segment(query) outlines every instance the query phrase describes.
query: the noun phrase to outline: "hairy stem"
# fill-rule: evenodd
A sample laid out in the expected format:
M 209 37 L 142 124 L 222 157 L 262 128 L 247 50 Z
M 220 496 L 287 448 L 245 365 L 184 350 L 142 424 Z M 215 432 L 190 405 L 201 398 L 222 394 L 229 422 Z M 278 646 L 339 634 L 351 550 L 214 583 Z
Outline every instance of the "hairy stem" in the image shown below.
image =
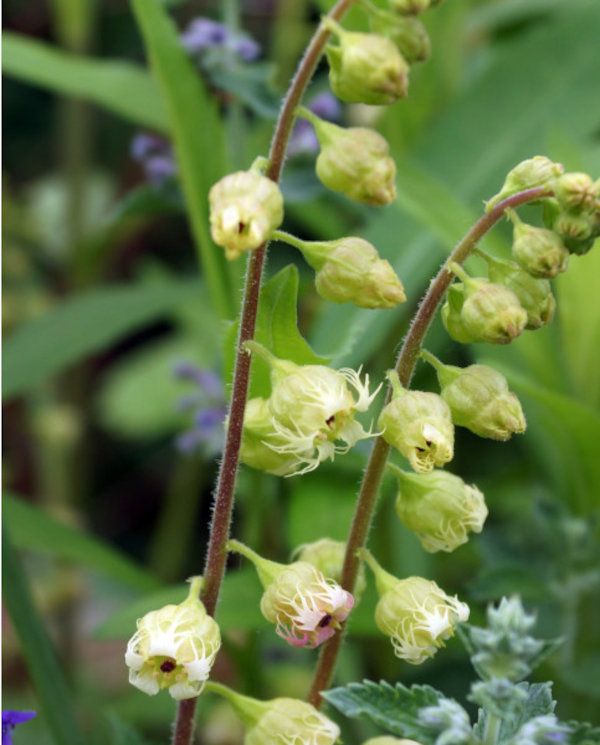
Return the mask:
M 209 615 L 214 616 L 224 573 L 227 554 L 226 547 L 230 529 L 245 407 L 248 393 L 251 357 L 243 345 L 254 337 L 260 290 L 267 243 L 251 252 L 248 259 L 244 289 L 226 441 L 216 485 L 208 549 L 204 572 L 205 582 L 201 596 Z M 274 181 L 279 181 L 284 163 L 286 149 L 294 121 L 296 108 L 300 102 L 320 58 L 330 33 L 323 27 L 319 27 L 308 46 L 290 86 L 279 115 L 271 145 L 266 175 Z M 180 701 L 172 741 L 173 745 L 191 745 L 196 699 Z M 330 13 L 331 18 L 340 19 L 355 0 L 339 0 Z
M 414 317 L 398 357 L 395 370 L 402 385 L 408 389 L 426 332 L 445 293 L 455 276 L 448 268 L 451 262 L 462 265 L 482 238 L 504 214 L 505 209 L 518 206 L 552 194 L 548 189 L 540 187 L 520 192 L 500 202 L 489 212 L 481 216 L 456 246 L 433 280 Z M 365 545 L 372 520 L 379 490 L 390 448 L 382 436 L 377 436 L 363 478 L 347 543 L 341 581 L 342 587 L 349 592 L 353 592 L 359 565 L 356 552 Z M 318 707 L 321 703 L 320 691 L 326 690 L 329 686 L 342 640 L 342 634 L 338 633 L 327 641 L 322 647 L 308 698 L 309 702 Z M 392 389 L 391 384 L 388 388 L 385 404 L 391 400 Z

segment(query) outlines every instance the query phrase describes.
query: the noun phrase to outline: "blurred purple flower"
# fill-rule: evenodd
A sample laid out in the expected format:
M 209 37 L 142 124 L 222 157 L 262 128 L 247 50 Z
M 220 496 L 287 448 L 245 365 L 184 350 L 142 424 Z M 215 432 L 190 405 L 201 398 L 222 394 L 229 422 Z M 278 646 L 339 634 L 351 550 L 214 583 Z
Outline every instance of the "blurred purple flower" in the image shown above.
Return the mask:
M 238 35 L 232 42 L 231 47 L 233 50 L 243 61 L 248 62 L 255 60 L 260 54 L 261 49 L 258 43 L 248 36 Z
M 226 407 L 225 396 L 222 382 L 218 375 L 212 371 L 203 369 L 192 363 L 183 361 L 176 364 L 173 370 L 175 377 L 193 383 L 198 387 L 195 391 L 182 397 L 177 404 L 178 411 L 193 411 L 193 427 L 178 436 L 175 443 L 177 448 L 183 453 L 190 454 L 197 450 L 202 449 L 208 454 L 216 454 L 222 450 L 224 435 L 224 422 L 226 414 Z
M 206 18 L 197 18 L 192 20 L 180 37 L 182 44 L 186 50 L 200 62 L 204 53 L 210 50 L 220 50 L 224 55 L 216 60 L 212 59 L 211 64 L 218 62 L 225 64 L 228 56 L 234 55 L 247 62 L 255 60 L 260 55 L 260 45 L 244 33 L 233 31 L 225 25 Z
M 133 138 L 130 148 L 131 157 L 142 165 L 147 180 L 154 185 L 161 185 L 178 173 L 171 146 L 169 142 L 155 135 L 147 133 L 139 133 Z
M 288 147 L 288 155 L 291 157 L 301 154 L 309 154 L 318 152 L 319 148 L 319 143 L 313 126 L 307 121 L 303 119 L 298 119 L 295 125 Z M 318 116 L 329 121 L 338 121 L 341 117 L 342 111 L 340 103 L 330 92 L 326 91 L 314 97 L 307 107 L 309 109 Z
M 30 712 L 10 710 L 2 711 L 2 745 L 12 745 L 11 730 L 17 725 L 28 721 L 36 716 L 36 712 Z

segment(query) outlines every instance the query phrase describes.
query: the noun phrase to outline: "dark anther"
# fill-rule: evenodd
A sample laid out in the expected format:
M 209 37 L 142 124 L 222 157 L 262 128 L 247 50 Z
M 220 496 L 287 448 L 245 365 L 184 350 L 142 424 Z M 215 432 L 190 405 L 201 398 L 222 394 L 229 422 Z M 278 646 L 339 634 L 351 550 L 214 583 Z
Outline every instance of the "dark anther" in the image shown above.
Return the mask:
M 239 234 L 243 233 L 246 227 L 246 226 L 243 222 L 239 222 L 238 227 L 238 232 Z
M 326 421 L 327 426 L 331 426 L 335 421 L 335 415 L 331 415 Z
M 174 661 L 170 659 L 166 659 L 160 666 L 160 670 L 164 673 L 169 673 L 173 671 L 175 669 L 176 665 Z
M 328 626 L 332 619 L 332 615 L 328 614 L 327 614 L 319 621 L 318 626 L 321 628 Z

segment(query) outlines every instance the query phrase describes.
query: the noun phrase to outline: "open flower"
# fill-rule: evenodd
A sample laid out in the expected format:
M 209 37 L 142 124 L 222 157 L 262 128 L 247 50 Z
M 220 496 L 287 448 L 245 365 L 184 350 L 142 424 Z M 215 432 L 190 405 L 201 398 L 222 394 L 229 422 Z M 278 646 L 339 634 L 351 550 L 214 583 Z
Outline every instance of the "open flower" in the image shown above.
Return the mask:
M 260 605 L 261 611 L 267 620 L 276 625 L 276 633 L 292 646 L 312 648 L 317 647 L 341 628 L 341 624 L 347 617 L 354 604 L 354 597 L 338 585 L 333 579 L 327 578 L 314 566 L 304 561 L 299 561 L 286 565 L 266 560 L 240 542 L 232 540 L 228 542 L 228 548 L 242 554 L 253 562 L 257 570 L 259 578 L 265 589 Z
M 219 627 L 207 613 L 198 596 L 202 580 L 199 576 L 192 581 L 188 598 L 180 605 L 167 605 L 159 610 L 149 612 L 137 622 L 137 631 L 128 643 L 124 660 L 129 668 L 129 682 L 149 695 L 153 695 L 166 688 L 175 700 L 197 697 L 201 693 L 221 643 Z
M 2 711 L 2 745 L 12 745 L 11 731 L 13 730 L 16 725 L 24 723 L 36 716 L 36 712 L 19 711 L 11 710 Z

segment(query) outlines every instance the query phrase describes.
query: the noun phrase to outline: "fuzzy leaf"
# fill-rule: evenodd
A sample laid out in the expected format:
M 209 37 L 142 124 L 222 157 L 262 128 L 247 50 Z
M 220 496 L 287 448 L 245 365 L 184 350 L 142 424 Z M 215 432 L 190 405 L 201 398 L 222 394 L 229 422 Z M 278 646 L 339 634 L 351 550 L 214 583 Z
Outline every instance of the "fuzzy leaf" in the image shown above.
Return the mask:
M 566 723 L 572 730 L 570 741 L 570 745 L 597 745 L 600 741 L 600 727 L 584 722 L 570 721 Z
M 383 681 L 378 684 L 367 680 L 362 683 L 352 683 L 347 686 L 333 689 L 322 694 L 327 701 L 347 716 L 353 718 L 365 718 L 384 728 L 395 735 L 416 740 L 423 745 L 435 745 L 435 735 L 416 721 L 419 710 L 425 707 L 437 705 L 444 695 L 427 685 L 414 685 L 409 689 L 399 683 L 394 687 Z
M 525 695 L 522 701 L 517 705 L 507 707 L 502 718 L 499 741 L 504 742 L 516 734 L 521 727 L 534 717 L 553 713 L 556 703 L 552 697 L 551 689 L 552 683 L 530 684 L 525 681 L 515 685 L 515 689 Z M 489 714 L 488 710 L 480 709 L 478 721 L 474 728 L 475 735 L 483 739 L 486 722 Z

